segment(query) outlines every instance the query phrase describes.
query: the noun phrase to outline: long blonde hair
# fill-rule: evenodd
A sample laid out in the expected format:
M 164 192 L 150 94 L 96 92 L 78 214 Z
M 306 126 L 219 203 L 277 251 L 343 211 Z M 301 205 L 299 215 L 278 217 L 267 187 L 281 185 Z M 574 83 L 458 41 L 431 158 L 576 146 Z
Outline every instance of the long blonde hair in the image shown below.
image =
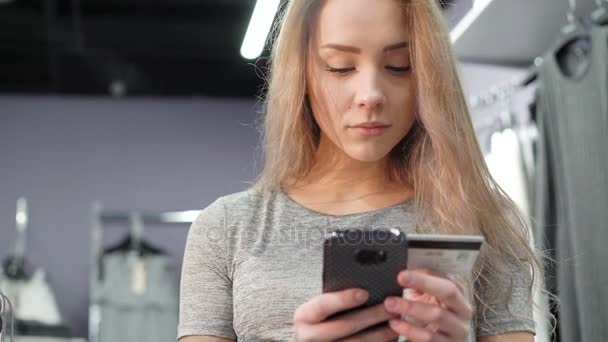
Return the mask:
M 510 284 L 511 270 L 508 266 L 509 261 L 531 272 L 534 281 L 542 281 L 542 265 L 536 252 L 530 245 L 529 231 L 525 219 L 515 205 L 489 174 L 477 141 L 457 71 L 446 25 L 436 0 L 394 0 L 403 5 L 405 15 L 409 17 L 412 68 L 417 96 L 417 122 L 406 138 L 391 152 L 392 168 L 396 176 L 411 184 L 415 191 L 414 201 L 419 219 L 417 230 L 421 232 L 460 234 L 483 234 L 486 240 L 474 273 L 475 303 L 483 306 L 484 312 L 497 297 L 499 287 L 494 284 Z M 311 170 L 318 141 L 315 135 L 315 124 L 311 121 L 306 102 L 306 67 L 313 23 L 323 0 L 290 0 L 281 13 L 278 29 L 273 39 L 273 48 L 270 60 L 270 73 L 264 100 L 263 134 L 264 166 L 254 186 L 264 190 L 277 192 L 288 179 L 303 177 Z

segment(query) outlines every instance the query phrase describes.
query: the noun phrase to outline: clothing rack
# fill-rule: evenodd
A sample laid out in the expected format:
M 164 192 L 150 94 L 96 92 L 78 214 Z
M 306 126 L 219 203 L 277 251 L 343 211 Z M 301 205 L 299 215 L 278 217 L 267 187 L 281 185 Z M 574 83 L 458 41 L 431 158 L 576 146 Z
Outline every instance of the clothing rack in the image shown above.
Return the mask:
M 7 297 L 0 291 L 0 342 L 5 342 L 5 338 L 8 334 L 9 338 L 8 342 L 13 342 L 14 327 L 13 318 L 13 309 L 11 303 Z
M 17 239 L 15 246 L 14 256 L 18 259 L 22 259 L 25 257 L 26 247 L 26 235 L 29 221 L 28 212 L 27 200 L 24 198 L 20 198 L 17 200 L 16 221 L 16 226 L 18 234 Z
M 481 108 L 493 105 L 502 101 L 508 100 L 511 95 L 519 88 L 524 87 L 529 85 L 537 79 L 538 72 L 538 68 L 542 65 L 544 61 L 542 57 L 537 57 L 532 65 L 527 70 L 523 77 L 516 77 L 500 85 L 493 86 L 486 92 L 482 94 L 469 97 L 469 105 L 472 110 Z
M 469 97 L 470 110 L 473 111 L 500 104 L 505 108 L 501 108 L 498 116 L 483 121 L 474 127 L 476 132 L 484 132 L 489 130 L 493 131 L 497 131 L 513 127 L 515 120 L 509 108 L 510 98 L 519 86 L 521 80 L 515 79 L 500 85 L 493 86 L 486 92 L 482 94 Z
M 13 278 L 21 278 L 26 276 L 25 269 L 26 239 L 26 235 L 29 222 L 27 201 L 24 197 L 17 199 L 16 210 L 16 217 L 15 215 L 17 237 L 14 248 L 13 253 L 6 259 L 4 272 L 6 277 Z M 8 335 L 8 341 L 12 342 L 14 338 L 14 309 L 8 297 L 0 290 L 0 342 L 5 342 Z
M 26 238 L 28 227 L 29 218 L 28 211 L 27 199 L 22 197 L 17 200 L 15 221 L 16 223 L 16 235 L 17 235 L 13 251 L 4 262 L 5 270 L 4 268 L 5 275 L 11 278 L 23 278 L 27 276 L 25 270 L 26 244 Z
M 469 98 L 469 104 L 471 110 L 482 108 L 496 104 L 508 99 L 513 92 L 517 86 L 518 82 L 516 81 L 511 81 L 503 84 L 490 87 L 488 91 L 479 95 L 474 95 Z
M 91 237 L 91 257 L 90 290 L 92 295 L 94 290 L 99 272 L 99 261 L 103 252 L 103 231 L 106 227 L 115 226 L 129 226 L 132 239 L 131 242 L 133 246 L 137 248 L 142 241 L 144 234 L 144 229 L 145 225 L 158 225 L 173 226 L 177 224 L 191 224 L 200 212 L 196 210 L 184 211 L 151 211 L 129 210 L 104 210 L 101 202 L 94 202 L 92 206 Z M 99 338 L 99 326 L 101 322 L 101 316 L 98 305 L 92 302 L 89 308 L 89 342 L 98 342 Z
M 528 68 L 523 76 L 519 77 L 515 77 L 508 81 L 502 84 L 490 87 L 486 92 L 481 94 L 470 96 L 468 100 L 470 110 L 473 111 L 500 104 L 503 104 L 504 108 L 501 108 L 500 115 L 476 125 L 474 129 L 478 132 L 505 130 L 507 128 L 512 128 L 517 123 L 509 108 L 511 98 L 517 90 L 528 86 L 538 79 L 538 70 L 544 62 L 543 57 L 537 57 L 532 65 Z

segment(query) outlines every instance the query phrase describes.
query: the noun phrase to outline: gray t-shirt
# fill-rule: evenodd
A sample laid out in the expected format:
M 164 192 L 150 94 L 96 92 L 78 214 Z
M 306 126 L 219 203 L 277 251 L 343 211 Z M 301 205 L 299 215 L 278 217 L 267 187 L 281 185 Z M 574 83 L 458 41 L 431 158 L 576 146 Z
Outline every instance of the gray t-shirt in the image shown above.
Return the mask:
M 248 341 L 290 340 L 293 332 L 293 315 L 297 307 L 322 292 L 322 272 L 323 242 L 325 235 L 339 228 L 396 228 L 407 233 L 415 232 L 415 209 L 411 201 L 364 213 L 335 216 L 314 211 L 303 206 L 283 192 L 272 193 L 251 189 L 221 197 L 204 209 L 192 225 L 187 240 L 181 278 L 180 311 L 178 338 L 195 335 L 208 335 Z M 510 300 L 504 295 L 487 315 L 485 322 L 473 323 L 472 328 L 477 336 L 498 334 L 514 331 L 535 331 L 531 305 L 528 301 L 527 286 L 530 280 L 528 272 L 513 270 L 514 287 L 509 310 L 503 304 Z

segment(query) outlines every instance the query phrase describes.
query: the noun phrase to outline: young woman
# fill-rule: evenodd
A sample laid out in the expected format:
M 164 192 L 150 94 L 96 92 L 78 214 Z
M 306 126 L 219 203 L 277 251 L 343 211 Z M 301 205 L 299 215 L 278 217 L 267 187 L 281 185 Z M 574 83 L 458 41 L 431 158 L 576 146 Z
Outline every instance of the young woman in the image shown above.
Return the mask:
M 202 211 L 190 230 L 185 253 L 181 286 L 179 339 L 183 342 L 292 340 L 297 341 L 389 341 L 402 334 L 412 341 L 492 341 L 533 342 L 531 283 L 540 273 L 538 258 L 528 244 L 527 229 L 516 208 L 490 176 L 476 140 L 450 48 L 449 37 L 436 0 L 291 0 L 282 14 L 281 25 L 273 45 L 269 83 L 265 103 L 264 134 L 265 167 L 257 183 L 246 191 L 221 197 Z M 362 304 L 367 293 L 358 289 L 322 294 L 322 245 L 325 234 L 339 228 L 352 227 L 397 227 L 405 232 L 483 234 L 486 240 L 471 281 L 463 286 L 448 278 L 422 269 L 403 272 L 397 278 L 401 286 L 418 290 L 418 299 L 389 298 L 382 304 L 350 313 L 345 317 L 326 319 L 332 314 Z M 402 312 L 417 320 L 416 324 L 400 319 Z M 370 330 L 362 330 L 387 320 L 389 324 Z

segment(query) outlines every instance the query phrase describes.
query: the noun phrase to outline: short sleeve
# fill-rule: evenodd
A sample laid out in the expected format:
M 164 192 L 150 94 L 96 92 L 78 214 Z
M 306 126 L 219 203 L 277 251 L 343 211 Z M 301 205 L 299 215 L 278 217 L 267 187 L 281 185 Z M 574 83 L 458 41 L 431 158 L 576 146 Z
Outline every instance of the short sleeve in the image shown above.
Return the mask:
M 188 233 L 182 268 L 180 287 L 180 305 L 178 335 L 178 339 L 187 336 L 215 336 L 237 340 L 233 327 L 233 310 L 232 283 L 229 271 L 227 257 L 225 213 L 224 204 L 220 198 L 201 211 L 199 215 L 192 224 Z
M 498 294 L 494 300 L 490 302 L 491 299 L 484 295 L 488 289 L 481 288 L 480 290 L 482 299 L 490 306 L 484 310 L 484 305 L 477 305 L 476 320 L 476 330 L 477 336 L 497 335 L 514 332 L 529 332 L 535 335 L 535 325 L 533 317 L 533 305 L 530 296 L 530 286 L 532 282 L 531 271 L 520 266 L 511 261 L 507 261 L 508 271 L 511 275 L 512 282 L 508 282 L 505 286 L 499 286 Z M 491 281 L 485 286 L 496 286 L 496 282 Z

